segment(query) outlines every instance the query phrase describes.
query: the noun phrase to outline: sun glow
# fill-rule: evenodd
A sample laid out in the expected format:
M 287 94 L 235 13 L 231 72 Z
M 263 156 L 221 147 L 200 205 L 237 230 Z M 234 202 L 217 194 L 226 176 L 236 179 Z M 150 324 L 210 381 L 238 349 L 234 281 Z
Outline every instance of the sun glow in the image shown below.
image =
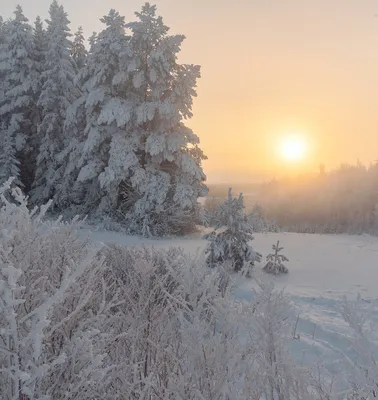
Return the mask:
M 296 136 L 288 136 L 283 138 L 279 146 L 279 153 L 286 161 L 291 162 L 298 162 L 304 158 L 307 150 L 307 146 L 304 138 L 298 135 Z

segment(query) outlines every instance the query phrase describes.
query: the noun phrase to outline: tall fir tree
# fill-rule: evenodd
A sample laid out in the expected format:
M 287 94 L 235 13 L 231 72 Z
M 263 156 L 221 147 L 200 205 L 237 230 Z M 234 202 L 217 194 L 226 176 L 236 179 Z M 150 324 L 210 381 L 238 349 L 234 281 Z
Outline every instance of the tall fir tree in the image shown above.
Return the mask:
M 33 39 L 34 43 L 34 56 L 37 72 L 42 75 L 45 65 L 46 61 L 47 43 L 47 37 L 46 32 L 43 26 L 43 22 L 39 16 L 37 16 L 34 25 Z M 39 80 L 43 83 L 42 79 Z M 42 86 L 41 82 L 39 86 Z
M 34 68 L 36 75 L 37 82 L 36 83 L 33 95 L 33 111 L 31 114 L 31 120 L 33 128 L 33 134 L 30 138 L 29 145 L 29 157 L 23 161 L 23 168 L 27 171 L 29 171 L 29 181 L 31 184 L 34 182 L 38 155 L 41 142 L 40 136 L 38 132 L 38 128 L 42 120 L 42 108 L 39 103 L 44 81 L 43 74 L 45 66 L 47 46 L 47 39 L 41 18 L 37 15 L 34 25 L 33 34 Z M 28 189 L 31 189 L 30 184 Z
M 73 60 L 74 61 L 78 71 L 79 71 L 85 66 L 87 57 L 88 56 L 88 52 L 85 46 L 85 39 L 83 33 L 83 28 L 80 26 L 74 36 L 74 38 L 71 51 L 71 56 Z
M 130 52 L 124 26 L 124 17 L 120 16 L 115 10 L 111 10 L 108 15 L 100 19 L 106 26 L 104 30 L 91 40 L 91 48 L 86 65 L 79 75 L 83 90 L 83 97 L 74 104 L 69 111 L 69 121 L 72 121 L 71 126 L 85 121 L 84 130 L 77 129 L 80 142 L 75 151 L 71 153 L 67 166 L 69 171 L 65 173 L 66 180 L 70 186 L 70 194 L 74 197 L 73 202 L 80 203 L 84 212 L 95 211 L 104 212 L 116 207 L 118 186 L 106 191 L 100 187 L 98 177 L 107 166 L 112 142 L 122 139 L 127 140 L 126 125 L 130 116 L 132 102 L 128 99 L 127 82 L 127 74 L 120 69 L 122 57 L 127 57 Z M 137 164 L 137 160 L 134 154 L 135 147 L 130 140 L 126 154 L 119 154 L 127 161 L 127 153 L 131 161 Z M 70 173 L 76 174 L 76 183 L 72 186 L 69 177 Z M 128 172 L 128 164 L 123 166 Z M 67 191 L 62 188 L 63 196 Z M 120 173 L 121 180 L 125 174 Z
M 194 222 L 197 209 L 197 199 L 208 192 L 204 184 L 205 178 L 201 165 L 202 161 L 206 158 L 199 147 L 199 138 L 184 124 L 184 120 L 192 117 L 192 104 L 197 80 L 200 76 L 200 66 L 178 64 L 177 59 L 184 36 L 180 35 L 168 35 L 169 28 L 164 24 L 162 18 L 156 15 L 156 7 L 146 3 L 140 12 L 136 13 L 137 20 L 126 26 L 132 31 L 131 44 L 134 59 L 127 69 L 132 83 L 131 95 L 135 103 L 135 114 L 130 129 L 140 140 L 137 155 L 141 169 L 131 176 L 132 187 L 138 192 L 138 198 L 133 211 L 139 226 L 147 227 L 152 233 L 157 235 L 181 231 Z M 108 167 L 100 178 L 104 186 L 111 178 L 118 161 L 111 156 Z
M 79 149 L 66 164 L 72 173 L 77 175 L 76 184 L 72 187 L 72 180 L 67 180 L 71 192 L 77 202 L 82 204 L 86 212 L 95 209 L 100 213 L 114 213 L 118 211 L 127 217 L 137 231 L 156 235 L 181 231 L 194 222 L 194 215 L 197 209 L 197 198 L 206 194 L 205 177 L 201 165 L 204 155 L 198 146 L 199 138 L 183 124 L 183 120 L 192 116 L 191 108 L 197 79 L 200 73 L 198 66 L 177 64 L 177 55 L 184 36 L 169 36 L 161 17 L 156 17 L 156 7 L 146 4 L 137 16 L 139 21 L 126 25 L 132 32 L 132 37 L 126 37 L 124 18 L 113 10 L 101 20 L 107 27 L 98 35 L 93 37 L 86 67 L 80 73 L 84 98 L 74 104 L 69 113 L 69 121 L 84 120 L 86 124 Z M 82 119 L 83 108 L 85 115 Z
M 61 153 L 67 144 L 68 140 L 65 136 L 64 125 L 66 117 L 66 111 L 70 104 L 78 98 L 80 93 L 74 82 L 75 76 L 74 64 L 70 55 L 72 44 L 69 39 L 70 35 L 69 21 L 63 7 L 54 0 L 49 9 L 50 18 L 46 20 L 47 26 L 46 35 L 47 39 L 45 63 L 42 76 L 44 82 L 38 103 L 42 111 L 42 120 L 40 124 L 38 133 L 40 141 L 39 153 L 37 159 L 37 165 L 32 198 L 35 203 L 40 203 L 52 197 L 55 192 L 55 186 L 60 180 L 63 175 Z
M 30 165 L 32 145 L 36 131 L 36 126 L 34 123 L 34 115 L 36 111 L 35 101 L 39 86 L 38 72 L 35 67 L 33 37 L 32 27 L 29 25 L 28 20 L 24 15 L 21 7 L 18 5 L 14 13 L 15 17 L 7 24 L 6 37 L 0 53 L 0 66 L 3 77 L 3 93 L 0 108 L 0 118 L 3 123 L 3 131 L 6 132 L 8 147 L 13 143 L 18 158 L 21 164 L 21 169 L 19 179 L 20 183 L 27 191 L 30 187 L 32 182 L 33 169 Z
M 19 181 L 20 171 L 20 163 L 16 155 L 15 139 L 11 129 L 9 129 L 4 121 L 0 123 L 0 185 L 3 185 L 8 179 L 12 177 L 15 179 L 14 183 L 20 186 L 20 179 Z
M 0 15 L 0 106 L 4 103 L 5 99 L 6 82 L 5 75 L 8 68 L 6 66 L 6 58 L 5 60 L 7 50 L 6 39 L 7 35 L 6 32 L 7 24 Z
M 4 105 L 5 97 L 5 65 L 4 61 L 0 61 L 0 108 L 3 103 Z M 0 15 L 0 60 L 3 60 L 4 57 L 6 32 L 6 25 L 2 17 Z M 4 142 L 5 136 L 5 120 L 0 125 L 0 141 Z M 3 155 L 3 151 L 0 147 L 0 157 L 4 156 Z M 0 169 L 2 168 L 0 164 Z
M 0 50 L 2 51 L 6 40 L 7 34 L 6 35 L 7 29 L 8 21 L 4 21 L 3 17 L 0 14 Z
M 0 107 L 4 104 L 5 98 L 5 89 L 6 91 L 5 82 L 5 65 L 4 60 L 6 45 L 6 23 L 0 15 Z M 5 166 L 10 164 L 6 161 L 6 157 L 5 143 L 8 139 L 7 131 L 4 119 L 0 124 L 0 182 L 3 183 L 9 178 L 8 174 L 6 171 Z M 15 173 L 19 176 L 19 170 Z
M 97 39 L 97 32 L 94 31 L 90 37 L 88 38 L 89 48 L 89 53 L 90 53 L 94 52 L 92 51 Z
M 0 49 L 1 51 L 1 45 L 2 47 L 5 43 L 6 33 L 6 25 L 7 25 L 2 16 L 0 16 Z

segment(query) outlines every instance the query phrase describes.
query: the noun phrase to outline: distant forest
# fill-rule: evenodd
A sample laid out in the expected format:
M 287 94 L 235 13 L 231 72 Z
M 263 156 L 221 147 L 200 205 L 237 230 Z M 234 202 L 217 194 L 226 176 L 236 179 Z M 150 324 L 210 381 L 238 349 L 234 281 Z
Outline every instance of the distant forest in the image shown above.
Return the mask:
M 246 213 L 257 212 L 270 223 L 282 230 L 306 233 L 344 233 L 359 234 L 363 233 L 378 234 L 378 162 L 367 166 L 360 163 L 355 164 L 344 164 L 333 170 L 327 171 L 321 168 L 318 174 L 305 175 L 267 182 L 263 184 L 209 185 L 209 194 L 205 204 L 205 208 L 210 208 L 219 203 L 226 197 L 228 186 L 233 186 L 234 193 L 243 192 L 246 206 Z

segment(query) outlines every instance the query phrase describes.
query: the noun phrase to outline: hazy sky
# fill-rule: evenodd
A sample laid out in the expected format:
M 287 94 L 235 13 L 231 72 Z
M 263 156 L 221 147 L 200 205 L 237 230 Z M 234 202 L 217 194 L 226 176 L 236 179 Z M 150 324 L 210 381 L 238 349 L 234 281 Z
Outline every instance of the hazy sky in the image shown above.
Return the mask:
M 342 162 L 354 162 L 358 159 L 366 163 L 378 159 L 378 0 L 156 0 L 158 10 L 173 33 L 186 34 L 180 61 L 202 65 L 202 74 L 194 109 L 195 116 L 189 124 L 201 138 L 202 146 L 209 159 L 205 164 L 205 170 L 210 181 L 243 180 L 261 175 L 265 177 L 291 170 L 302 171 L 316 169 L 320 162 L 330 168 Z M 99 18 L 115 7 L 129 21 L 144 2 L 136 0 L 61 0 L 69 15 L 73 30 L 82 24 L 87 36 L 101 29 Z M 301 133 L 309 143 L 309 152 L 305 160 L 295 166 L 290 166 L 276 154 L 276 146 L 282 136 L 291 133 Z M 21 3 L 28 18 L 34 19 L 37 14 L 46 17 L 50 0 L 0 0 L 0 15 L 10 16 L 16 4 Z

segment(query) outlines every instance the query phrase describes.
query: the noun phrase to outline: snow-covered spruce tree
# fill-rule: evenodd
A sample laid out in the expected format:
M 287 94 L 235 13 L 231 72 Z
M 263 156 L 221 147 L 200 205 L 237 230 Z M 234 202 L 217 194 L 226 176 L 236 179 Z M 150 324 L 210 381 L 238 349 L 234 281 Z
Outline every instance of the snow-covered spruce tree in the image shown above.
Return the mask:
M 7 26 L 8 24 L 4 21 L 2 17 L 0 15 L 0 59 L 5 59 L 6 43 L 6 34 Z M 5 68 L 6 66 L 3 61 L 2 61 L 0 65 L 0 105 L 4 102 L 5 88 Z
M 195 221 L 198 208 L 197 201 L 198 197 L 206 195 L 207 189 L 204 184 L 205 178 L 201 165 L 205 157 L 198 145 L 199 139 L 182 121 L 192 117 L 192 104 L 197 80 L 200 76 L 200 67 L 195 65 L 181 65 L 176 61 L 184 35 L 168 35 L 169 28 L 165 26 L 161 17 L 156 15 L 156 7 L 146 3 L 136 15 L 138 20 L 127 25 L 132 32 L 131 43 L 133 58 L 128 67 L 129 75 L 132 82 L 132 97 L 135 103 L 135 116 L 129 129 L 140 138 L 139 148 L 137 153 L 140 169 L 131 175 L 132 189 L 137 191 L 139 198 L 133 208 L 132 215 L 139 229 L 143 227 L 154 235 L 183 231 L 191 226 Z M 118 160 L 111 157 L 108 167 L 100 178 L 105 186 L 111 181 L 113 172 L 117 170 Z
M 6 44 L 8 35 L 7 34 L 7 30 L 9 23 L 9 21 L 4 21 L 1 15 L 0 18 L 0 55 L 1 59 L 0 70 L 0 105 L 4 100 L 4 93 L 5 87 L 4 83 L 5 77 L 5 73 L 7 66 L 4 62 L 6 55 L 7 47 L 6 49 Z
M 219 214 L 220 207 L 219 207 L 223 202 L 220 198 L 212 197 L 207 197 L 203 205 L 203 211 L 202 209 L 204 222 L 203 224 L 204 226 L 215 227 L 219 220 L 218 212 Z
M 67 15 L 62 7 L 54 0 L 49 9 L 50 20 L 46 20 L 48 26 L 46 31 L 47 47 L 42 77 L 44 82 L 38 103 L 42 111 L 42 120 L 39 126 L 38 133 L 40 142 L 34 186 L 32 193 L 32 199 L 34 203 L 40 203 L 54 196 L 54 187 L 61 178 L 63 173 L 61 153 L 65 148 L 70 138 L 64 130 L 64 124 L 66 117 L 66 111 L 69 105 L 79 97 L 80 92 L 74 82 L 75 74 L 74 64 L 70 56 L 71 46 Z
M 62 177 L 55 187 L 54 205 L 59 209 L 64 211 L 66 215 L 80 213 L 86 213 L 94 210 L 93 202 L 88 205 L 83 199 L 83 194 L 87 193 L 88 187 L 85 183 L 77 181 L 78 175 L 83 158 L 83 149 L 85 140 L 87 136 L 86 131 L 87 121 L 86 108 L 86 104 L 89 88 L 86 84 L 90 76 L 90 72 L 86 68 L 88 56 L 93 54 L 93 50 L 96 42 L 97 34 L 94 32 L 88 40 L 90 47 L 88 52 L 85 48 L 81 50 L 81 44 L 84 45 L 84 39 L 82 39 L 82 32 L 80 28 L 75 37 L 76 41 L 71 50 L 72 56 L 75 52 L 76 62 L 76 76 L 75 81 L 81 93 L 80 97 L 73 102 L 67 109 L 65 122 L 64 131 L 70 134 L 70 138 L 60 156 L 62 160 L 63 165 L 62 169 L 64 172 Z M 91 191 L 92 196 L 95 190 Z M 73 50 L 76 45 L 76 51 Z M 80 68 L 77 67 L 79 62 Z
M 16 149 L 14 136 L 9 128 L 7 128 L 5 120 L 0 123 L 0 185 L 2 185 L 11 177 L 15 177 L 15 183 L 20 184 L 19 177 L 20 176 L 19 161 L 16 155 Z
M 3 95 L 0 101 L 0 119 L 5 125 L 8 137 L 8 142 L 13 139 L 20 165 L 19 182 L 28 190 L 32 184 L 35 160 L 35 154 L 32 150 L 37 130 L 35 117 L 38 113 L 36 102 L 39 89 L 39 74 L 36 68 L 32 28 L 23 14 L 21 6 L 17 6 L 13 18 L 7 25 L 5 40 L 0 51 L 0 66 L 3 83 Z
M 287 268 L 284 264 L 284 262 L 288 262 L 290 260 L 284 255 L 279 253 L 285 248 L 279 246 L 279 241 L 277 241 L 277 243 L 272 245 L 273 253 L 267 255 L 267 262 L 263 269 L 265 272 L 276 275 L 281 274 L 288 273 L 288 269 Z
M 3 31 L 5 23 L 3 18 L 4 17 L 0 16 L 0 44 L 2 41 L 4 36 L 4 32 Z
M 7 24 L 4 20 L 2 16 L 0 14 L 0 47 L 0 51 L 3 51 L 3 47 L 1 47 L 2 46 L 5 44 L 6 34 L 6 28 Z M 0 69 L 0 75 L 1 73 L 2 69 L 1 71 Z M 1 84 L 0 87 L 1 89 Z
M 15 140 L 13 135 L 9 135 L 8 124 L 8 119 L 3 114 L 0 124 L 0 184 L 3 184 L 8 178 L 13 177 L 19 182 L 19 162 L 16 156 Z M 8 40 L 7 29 L 9 22 L 4 22 L 1 16 L 0 19 L 0 107 L 4 107 L 6 105 L 5 94 L 7 90 L 7 85 L 10 79 L 6 79 L 6 75 L 9 70 L 7 59 L 8 48 L 7 41 Z
M 83 30 L 81 26 L 80 26 L 74 36 L 74 39 L 72 45 L 71 52 L 71 56 L 76 65 L 78 71 L 79 71 L 85 66 L 88 53 L 85 46 L 85 39 L 83 35 Z
M 256 203 L 253 207 L 249 216 L 250 221 L 253 227 L 254 232 L 266 232 L 268 228 L 268 225 L 266 219 L 264 215 L 264 212 L 260 204 Z
M 252 227 L 244 211 L 244 200 L 241 192 L 238 198 L 232 197 L 232 189 L 230 188 L 228 193 L 228 197 L 220 207 L 218 224 L 213 232 L 204 236 L 210 242 L 206 250 L 207 257 L 206 261 L 209 266 L 214 267 L 223 263 L 231 263 L 233 271 L 243 271 L 248 275 L 255 261 L 261 261 L 261 255 L 253 250 L 249 242 L 254 239 L 252 233 Z
M 97 36 L 97 32 L 93 31 L 95 32 L 92 32 L 92 35 L 88 38 L 89 48 L 89 52 L 87 53 L 91 53 L 93 52 L 93 48 L 96 42 Z
M 199 139 L 192 131 L 183 125 L 182 119 L 191 117 L 192 98 L 195 94 L 194 88 L 199 74 L 199 67 L 189 65 L 179 65 L 176 60 L 183 36 L 167 36 L 168 29 L 163 23 L 161 17 L 156 17 L 156 8 L 146 4 L 138 15 L 139 21 L 126 25 L 132 32 L 131 38 L 125 35 L 123 18 L 113 10 L 101 20 L 108 26 L 96 38 L 82 74 L 85 100 L 86 125 L 82 152 L 78 164 L 79 169 L 77 185 L 83 196 L 81 202 L 90 211 L 123 215 L 136 232 L 157 235 L 181 231 L 189 224 L 193 224 L 197 206 L 197 198 L 206 193 L 201 163 L 204 157 L 198 146 Z
M 126 71 L 120 70 L 120 58 L 130 54 L 124 27 L 126 21 L 115 10 L 112 10 L 100 20 L 106 25 L 105 29 L 96 36 L 92 37 L 90 50 L 85 67 L 79 72 L 79 82 L 83 92 L 81 97 L 68 109 L 66 125 L 71 131 L 75 132 L 74 139 L 76 143 L 66 159 L 65 176 L 56 199 L 62 208 L 65 204 L 61 201 L 65 199 L 66 204 L 76 205 L 78 212 L 92 213 L 115 210 L 117 206 L 118 186 L 106 192 L 101 188 L 98 177 L 104 170 L 108 162 L 110 149 L 115 152 L 119 151 L 119 161 L 127 172 L 132 165 L 137 165 L 137 160 L 135 155 L 138 138 L 127 133 L 126 124 L 131 117 L 132 107 L 132 102 L 128 97 Z M 121 139 L 129 144 L 124 148 L 117 144 Z M 119 179 L 123 177 L 122 171 L 117 171 Z
M 47 39 L 46 32 L 43 26 L 43 23 L 40 17 L 41 16 L 37 16 L 34 25 L 34 43 L 35 61 L 39 64 L 37 69 L 41 72 L 44 65 L 47 47 Z
M 34 23 L 33 40 L 33 59 L 34 63 L 33 68 L 35 78 L 35 82 L 33 90 L 33 106 L 31 107 L 29 116 L 32 128 L 27 140 L 27 149 L 26 154 L 21 161 L 22 173 L 23 181 L 25 181 L 24 190 L 28 193 L 31 189 L 34 181 L 40 144 L 40 137 L 38 134 L 38 128 L 42 120 L 42 111 L 41 107 L 38 103 L 41 93 L 43 85 L 43 73 L 45 64 L 46 44 L 46 35 L 41 18 L 38 15 Z
M 55 187 L 54 204 L 58 209 L 63 210 L 68 215 L 72 212 L 73 214 L 93 211 L 93 203 L 91 208 L 83 203 L 83 193 L 86 193 L 86 186 L 81 182 L 77 182 L 77 178 L 83 155 L 83 148 L 86 136 L 86 128 L 87 124 L 86 115 L 86 101 L 88 93 L 88 87 L 84 85 L 89 78 L 88 72 L 85 68 L 87 63 L 88 53 L 84 45 L 84 39 L 81 26 L 75 35 L 71 51 L 72 58 L 75 62 L 75 69 L 76 75 L 75 82 L 80 91 L 80 96 L 66 109 L 66 117 L 64 125 L 64 132 L 70 137 L 60 155 L 62 162 L 62 168 L 63 174 L 59 181 Z M 90 46 L 89 54 L 92 54 L 94 45 L 96 41 L 96 35 L 95 32 L 89 40 Z
M 39 16 L 37 16 L 34 25 L 33 39 L 34 45 L 34 65 L 39 77 L 39 82 L 37 96 L 37 100 L 39 100 L 44 81 L 42 76 L 44 71 L 46 59 L 47 45 L 47 39 L 46 32 L 43 26 L 43 22 Z M 41 110 L 39 106 L 38 111 L 39 111 L 38 120 L 38 125 L 41 121 Z
M 9 21 L 7 22 L 6 23 L 0 15 L 0 72 L 0 107 L 5 101 L 5 92 L 6 88 L 5 83 L 5 74 L 7 66 L 5 62 L 7 49 L 6 44 L 7 32 L 7 28 Z

